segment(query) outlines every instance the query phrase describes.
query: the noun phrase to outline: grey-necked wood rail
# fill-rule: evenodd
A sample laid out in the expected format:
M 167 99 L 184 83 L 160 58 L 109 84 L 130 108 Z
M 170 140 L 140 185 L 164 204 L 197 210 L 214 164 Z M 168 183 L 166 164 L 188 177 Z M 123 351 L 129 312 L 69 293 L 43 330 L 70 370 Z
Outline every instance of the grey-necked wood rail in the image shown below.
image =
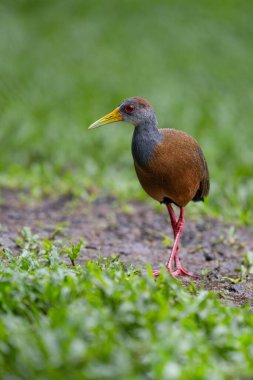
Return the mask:
M 173 129 L 158 129 L 156 115 L 150 104 L 144 99 L 140 97 L 132 97 L 126 99 L 114 110 L 91 125 L 88 129 L 99 127 L 106 124 L 120 121 L 129 122 L 135 126 L 132 141 L 132 153 L 137 176 L 141 185 L 148 195 L 161 203 L 165 204 L 168 210 L 174 234 L 174 243 L 166 265 L 167 270 L 174 276 L 181 275 L 192 277 L 196 277 L 186 271 L 179 258 L 179 243 L 184 225 L 184 207 L 191 201 L 203 201 L 205 196 L 207 196 L 209 191 L 209 177 L 207 163 L 200 147 L 194 138 L 184 132 Z M 172 204 L 179 206 L 180 212 L 178 219 L 173 208 Z M 158 269 L 153 271 L 154 276 L 158 276 L 160 272 Z

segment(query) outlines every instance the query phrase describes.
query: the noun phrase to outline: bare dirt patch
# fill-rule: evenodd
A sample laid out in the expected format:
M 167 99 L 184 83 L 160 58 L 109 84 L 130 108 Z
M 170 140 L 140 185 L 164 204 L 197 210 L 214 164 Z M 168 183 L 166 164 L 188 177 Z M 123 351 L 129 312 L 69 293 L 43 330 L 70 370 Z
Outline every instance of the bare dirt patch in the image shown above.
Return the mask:
M 169 249 L 166 244 L 170 245 L 172 238 L 172 233 L 165 208 L 163 214 L 158 213 L 144 203 L 138 202 L 131 202 L 122 207 L 116 199 L 100 199 L 91 203 L 73 199 L 69 197 L 63 197 L 55 200 L 47 199 L 35 204 L 28 204 L 20 200 L 16 193 L 2 190 L 1 194 L 0 217 L 1 230 L 0 235 L 0 249 L 9 248 L 17 254 L 20 249 L 15 242 L 23 226 L 29 226 L 34 234 L 54 240 L 59 234 L 62 239 L 70 238 L 75 242 L 82 238 L 86 243 L 79 257 L 80 264 L 86 260 L 97 259 L 102 256 L 112 256 L 119 255 L 121 260 L 126 263 L 132 263 L 142 270 L 146 270 L 146 263 L 150 263 L 154 268 L 158 268 L 167 260 Z M 204 269 L 207 273 L 195 280 L 196 286 L 212 290 L 221 298 L 230 303 L 237 305 L 248 303 L 253 304 L 253 274 L 245 275 L 245 253 L 253 251 L 253 229 L 249 227 L 238 227 L 223 223 L 218 220 L 206 218 L 197 221 L 187 220 L 182 238 L 180 256 L 186 268 L 194 274 L 200 274 Z M 244 275 L 242 276 L 241 265 L 244 269 Z M 163 240 L 167 235 L 170 239 Z M 185 283 L 185 279 L 179 278 Z

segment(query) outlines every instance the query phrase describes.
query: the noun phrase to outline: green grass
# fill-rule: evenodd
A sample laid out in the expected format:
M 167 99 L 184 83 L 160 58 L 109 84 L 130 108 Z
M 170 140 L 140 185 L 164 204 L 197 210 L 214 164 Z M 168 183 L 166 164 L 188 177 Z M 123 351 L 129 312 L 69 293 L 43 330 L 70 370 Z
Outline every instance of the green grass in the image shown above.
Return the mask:
M 251 1 L 218 1 L 204 2 L 199 0 L 121 1 L 76 0 L 72 2 L 64 0 L 40 1 L 19 0 L 14 2 L 5 0 L 0 3 L 0 105 L 0 137 L 1 141 L 0 162 L 0 185 L 18 188 L 28 187 L 34 195 L 70 192 L 84 196 L 109 192 L 128 198 L 145 198 L 133 171 L 130 147 L 132 127 L 125 125 L 114 125 L 88 133 L 87 128 L 89 124 L 110 110 L 127 96 L 141 95 L 149 99 L 157 113 L 161 127 L 175 127 L 187 131 L 198 139 L 206 155 L 209 165 L 212 185 L 209 199 L 204 207 L 192 205 L 192 213 L 201 212 L 247 223 L 252 223 L 253 195 L 252 165 L 253 113 L 252 101 L 253 65 L 253 52 L 252 48 L 253 26 L 251 18 L 253 6 Z
M 133 268 L 123 266 L 117 259 L 89 262 L 83 266 L 76 265 L 69 268 L 61 259 L 67 255 L 73 258 L 73 251 L 78 256 L 80 244 L 68 246 L 64 243 L 49 241 L 32 235 L 27 228 L 22 231 L 17 243 L 20 248 L 19 254 L 15 257 L 10 250 L 1 250 L 0 272 L 0 379 L 86 379 L 93 380 L 114 379 L 130 380 L 151 379 L 172 380 L 251 379 L 253 372 L 252 354 L 253 338 L 253 314 L 245 307 L 241 309 L 225 307 L 211 294 L 205 291 L 195 294 L 194 286 L 190 286 L 192 294 L 185 289 L 175 280 L 163 272 L 155 282 L 151 273 L 138 273 Z

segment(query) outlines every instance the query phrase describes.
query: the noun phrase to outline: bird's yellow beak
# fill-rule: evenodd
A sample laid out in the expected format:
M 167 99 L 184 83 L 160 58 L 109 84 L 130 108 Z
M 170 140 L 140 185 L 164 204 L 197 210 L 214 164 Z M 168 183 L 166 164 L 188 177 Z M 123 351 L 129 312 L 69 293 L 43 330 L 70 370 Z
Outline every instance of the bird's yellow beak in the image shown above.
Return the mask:
M 118 122 L 116 121 L 121 121 L 123 120 L 122 116 L 119 111 L 119 107 L 118 107 L 110 113 L 101 118 L 95 122 L 91 125 L 90 125 L 88 129 L 91 129 L 99 127 L 109 123 Z

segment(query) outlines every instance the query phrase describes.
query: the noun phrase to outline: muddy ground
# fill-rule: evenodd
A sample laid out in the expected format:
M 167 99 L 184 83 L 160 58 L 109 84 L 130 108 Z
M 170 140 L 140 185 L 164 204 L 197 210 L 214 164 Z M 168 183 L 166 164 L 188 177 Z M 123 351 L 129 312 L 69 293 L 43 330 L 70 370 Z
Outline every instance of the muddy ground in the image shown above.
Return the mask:
M 91 203 L 80 200 L 75 200 L 70 197 L 64 197 L 57 199 L 49 199 L 33 204 L 21 201 L 20 196 L 14 192 L 1 190 L 0 221 L 1 226 L 0 239 L 0 248 L 9 248 L 17 253 L 20 249 L 15 242 L 21 229 L 25 226 L 29 226 L 33 233 L 39 234 L 41 237 L 56 238 L 55 234 L 61 235 L 62 239 L 69 237 L 76 242 L 81 238 L 85 240 L 86 244 L 79 257 L 79 264 L 89 259 L 97 259 L 102 256 L 112 256 L 119 255 L 121 260 L 126 263 L 132 263 L 142 270 L 146 271 L 146 263 L 151 263 L 152 267 L 157 269 L 166 261 L 169 251 L 165 244 L 171 245 L 172 233 L 165 207 L 163 213 L 156 212 L 148 204 L 137 202 L 131 202 L 122 206 L 114 199 L 100 199 Z M 245 260 L 245 253 L 253 250 L 253 227 L 238 227 L 222 223 L 221 221 L 208 218 L 204 218 L 197 221 L 187 219 L 181 242 L 180 256 L 187 270 L 195 274 L 204 273 L 200 278 L 194 281 L 197 286 L 212 290 L 224 301 L 236 305 L 242 305 L 246 303 L 253 305 L 253 274 L 247 274 L 248 269 Z M 64 227 L 57 230 L 57 226 L 63 223 Z M 185 283 L 185 279 L 180 276 L 179 280 Z M 164 241 L 166 234 L 171 238 Z

